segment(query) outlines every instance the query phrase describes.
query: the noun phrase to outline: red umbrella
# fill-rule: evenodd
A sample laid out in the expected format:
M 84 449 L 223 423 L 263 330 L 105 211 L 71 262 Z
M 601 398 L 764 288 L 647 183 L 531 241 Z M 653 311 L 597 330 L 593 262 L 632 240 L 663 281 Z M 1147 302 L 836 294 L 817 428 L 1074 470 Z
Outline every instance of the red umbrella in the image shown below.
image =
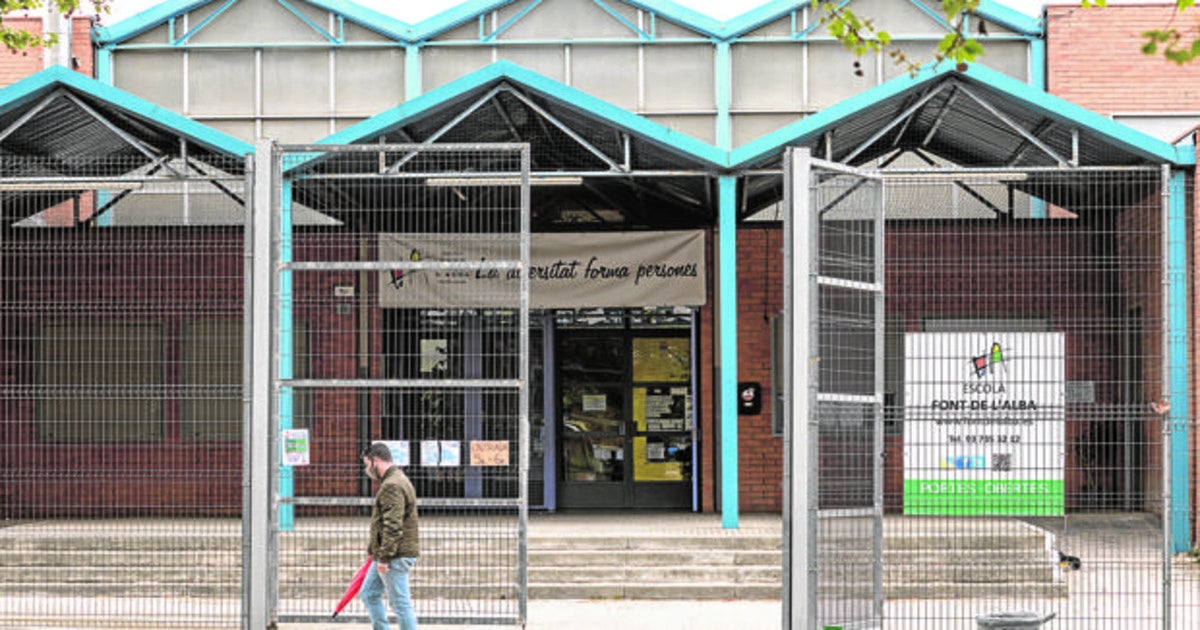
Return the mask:
M 373 563 L 373 558 L 368 557 L 364 564 L 355 574 L 349 584 L 344 594 L 336 606 L 331 618 L 335 618 L 360 591 L 368 571 Z

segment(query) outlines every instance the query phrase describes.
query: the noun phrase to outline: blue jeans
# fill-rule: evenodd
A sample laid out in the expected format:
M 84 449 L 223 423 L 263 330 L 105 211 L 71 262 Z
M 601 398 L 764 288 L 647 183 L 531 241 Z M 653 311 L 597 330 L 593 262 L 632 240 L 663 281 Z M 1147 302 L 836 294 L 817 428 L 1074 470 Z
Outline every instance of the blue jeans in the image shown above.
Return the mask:
M 385 590 L 392 609 L 398 617 L 400 630 L 417 630 L 416 614 L 412 604 L 409 587 L 409 572 L 416 563 L 416 558 L 405 557 L 392 559 L 388 565 L 389 570 L 386 575 L 380 575 L 377 570 L 377 563 L 372 564 L 363 583 L 360 594 L 370 616 L 373 630 L 389 630 L 387 611 L 382 600 Z

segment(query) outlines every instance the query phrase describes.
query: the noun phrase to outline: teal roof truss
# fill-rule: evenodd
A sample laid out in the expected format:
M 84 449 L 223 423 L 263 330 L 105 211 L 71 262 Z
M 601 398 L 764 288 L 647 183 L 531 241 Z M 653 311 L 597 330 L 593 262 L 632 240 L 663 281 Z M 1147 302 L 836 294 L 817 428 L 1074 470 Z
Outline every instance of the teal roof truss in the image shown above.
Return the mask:
M 0 90 L 0 152 L 7 156 L 0 163 L 0 178 L 10 190 L 0 200 L 0 221 L 18 221 L 80 195 L 82 191 L 126 189 L 153 179 L 168 181 L 192 179 L 210 183 L 240 204 L 244 200 L 216 179 L 240 176 L 244 171 L 244 158 L 255 150 L 253 146 L 115 88 L 56 65 Z M 103 204 L 93 216 L 102 215 L 106 208 Z
M 696 32 L 697 36 L 715 41 L 732 41 L 779 19 L 790 19 L 793 24 L 793 39 L 803 39 L 811 35 L 814 25 L 802 24 L 802 14 L 811 9 L 810 0 L 772 0 L 751 9 L 729 20 L 719 20 L 669 0 L 591 0 L 601 9 L 628 28 L 632 36 L 644 41 L 651 41 L 657 38 L 655 25 L 660 18 Z M 532 0 L 492 32 L 485 28 L 483 18 L 491 12 L 516 2 L 516 0 L 467 0 L 415 24 L 411 24 L 347 0 L 276 0 L 332 44 L 344 43 L 343 33 L 330 33 L 307 18 L 295 5 L 304 2 L 337 15 L 339 25 L 349 21 L 403 44 L 421 43 L 471 21 L 480 21 L 480 41 L 492 41 L 547 0 Z M 95 29 L 94 38 L 101 45 L 117 45 L 165 23 L 170 26 L 172 43 L 180 46 L 239 0 L 168 0 L 114 25 Z M 1041 24 L 1038 20 L 990 0 L 983 0 L 977 14 L 980 19 L 991 21 L 1015 32 L 1018 36 L 1030 38 L 1041 36 Z M 217 9 L 185 33 L 175 33 L 176 18 L 209 4 L 220 4 Z M 649 13 L 649 28 L 637 26 L 616 9 L 618 3 L 627 4 Z M 944 17 L 918 0 L 902 0 L 911 3 L 948 29 Z

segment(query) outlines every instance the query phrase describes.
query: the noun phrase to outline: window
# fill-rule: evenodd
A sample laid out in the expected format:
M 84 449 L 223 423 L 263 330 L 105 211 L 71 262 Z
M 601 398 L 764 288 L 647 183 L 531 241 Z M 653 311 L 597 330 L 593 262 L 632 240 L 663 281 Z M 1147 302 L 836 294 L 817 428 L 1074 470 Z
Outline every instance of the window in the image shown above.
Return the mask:
M 160 440 L 163 436 L 164 382 L 164 363 L 161 325 L 156 323 L 120 322 L 63 322 L 44 325 L 41 330 L 38 380 L 44 387 L 44 393 L 36 402 L 37 439 L 50 442 L 99 442 Z
M 183 401 L 183 437 L 189 440 L 231 440 L 240 438 L 243 411 L 242 400 L 242 321 L 233 319 L 199 320 L 185 325 L 183 355 L 186 362 L 183 376 L 185 383 Z
M 785 397 L 786 385 L 785 380 L 784 327 L 784 318 L 782 314 L 774 314 L 770 318 L 771 345 L 772 435 L 776 437 L 783 437 L 785 430 Z
M 183 374 L 183 439 L 188 440 L 240 440 L 242 436 L 243 416 L 243 321 L 239 319 L 213 319 L 188 322 L 185 326 L 182 352 L 185 363 Z M 308 335 L 305 328 L 298 321 L 295 327 L 293 353 L 294 359 L 293 378 L 307 378 L 309 373 Z M 310 426 L 311 395 L 307 389 L 293 389 L 293 428 L 304 428 Z

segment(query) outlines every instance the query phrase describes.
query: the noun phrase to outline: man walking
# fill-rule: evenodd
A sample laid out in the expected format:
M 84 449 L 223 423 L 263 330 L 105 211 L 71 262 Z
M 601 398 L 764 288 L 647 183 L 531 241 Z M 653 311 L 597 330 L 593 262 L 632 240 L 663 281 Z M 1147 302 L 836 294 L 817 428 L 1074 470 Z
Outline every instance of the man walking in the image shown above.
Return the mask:
M 385 591 L 392 608 L 398 618 L 400 630 L 417 630 L 417 621 L 410 594 L 408 575 L 419 554 L 418 521 L 415 491 L 408 477 L 393 463 L 390 450 L 385 443 L 372 443 L 362 456 L 367 476 L 379 484 L 372 510 L 368 551 L 374 562 L 362 585 L 361 596 L 371 619 L 373 630 L 389 630 L 387 611 L 382 600 Z

